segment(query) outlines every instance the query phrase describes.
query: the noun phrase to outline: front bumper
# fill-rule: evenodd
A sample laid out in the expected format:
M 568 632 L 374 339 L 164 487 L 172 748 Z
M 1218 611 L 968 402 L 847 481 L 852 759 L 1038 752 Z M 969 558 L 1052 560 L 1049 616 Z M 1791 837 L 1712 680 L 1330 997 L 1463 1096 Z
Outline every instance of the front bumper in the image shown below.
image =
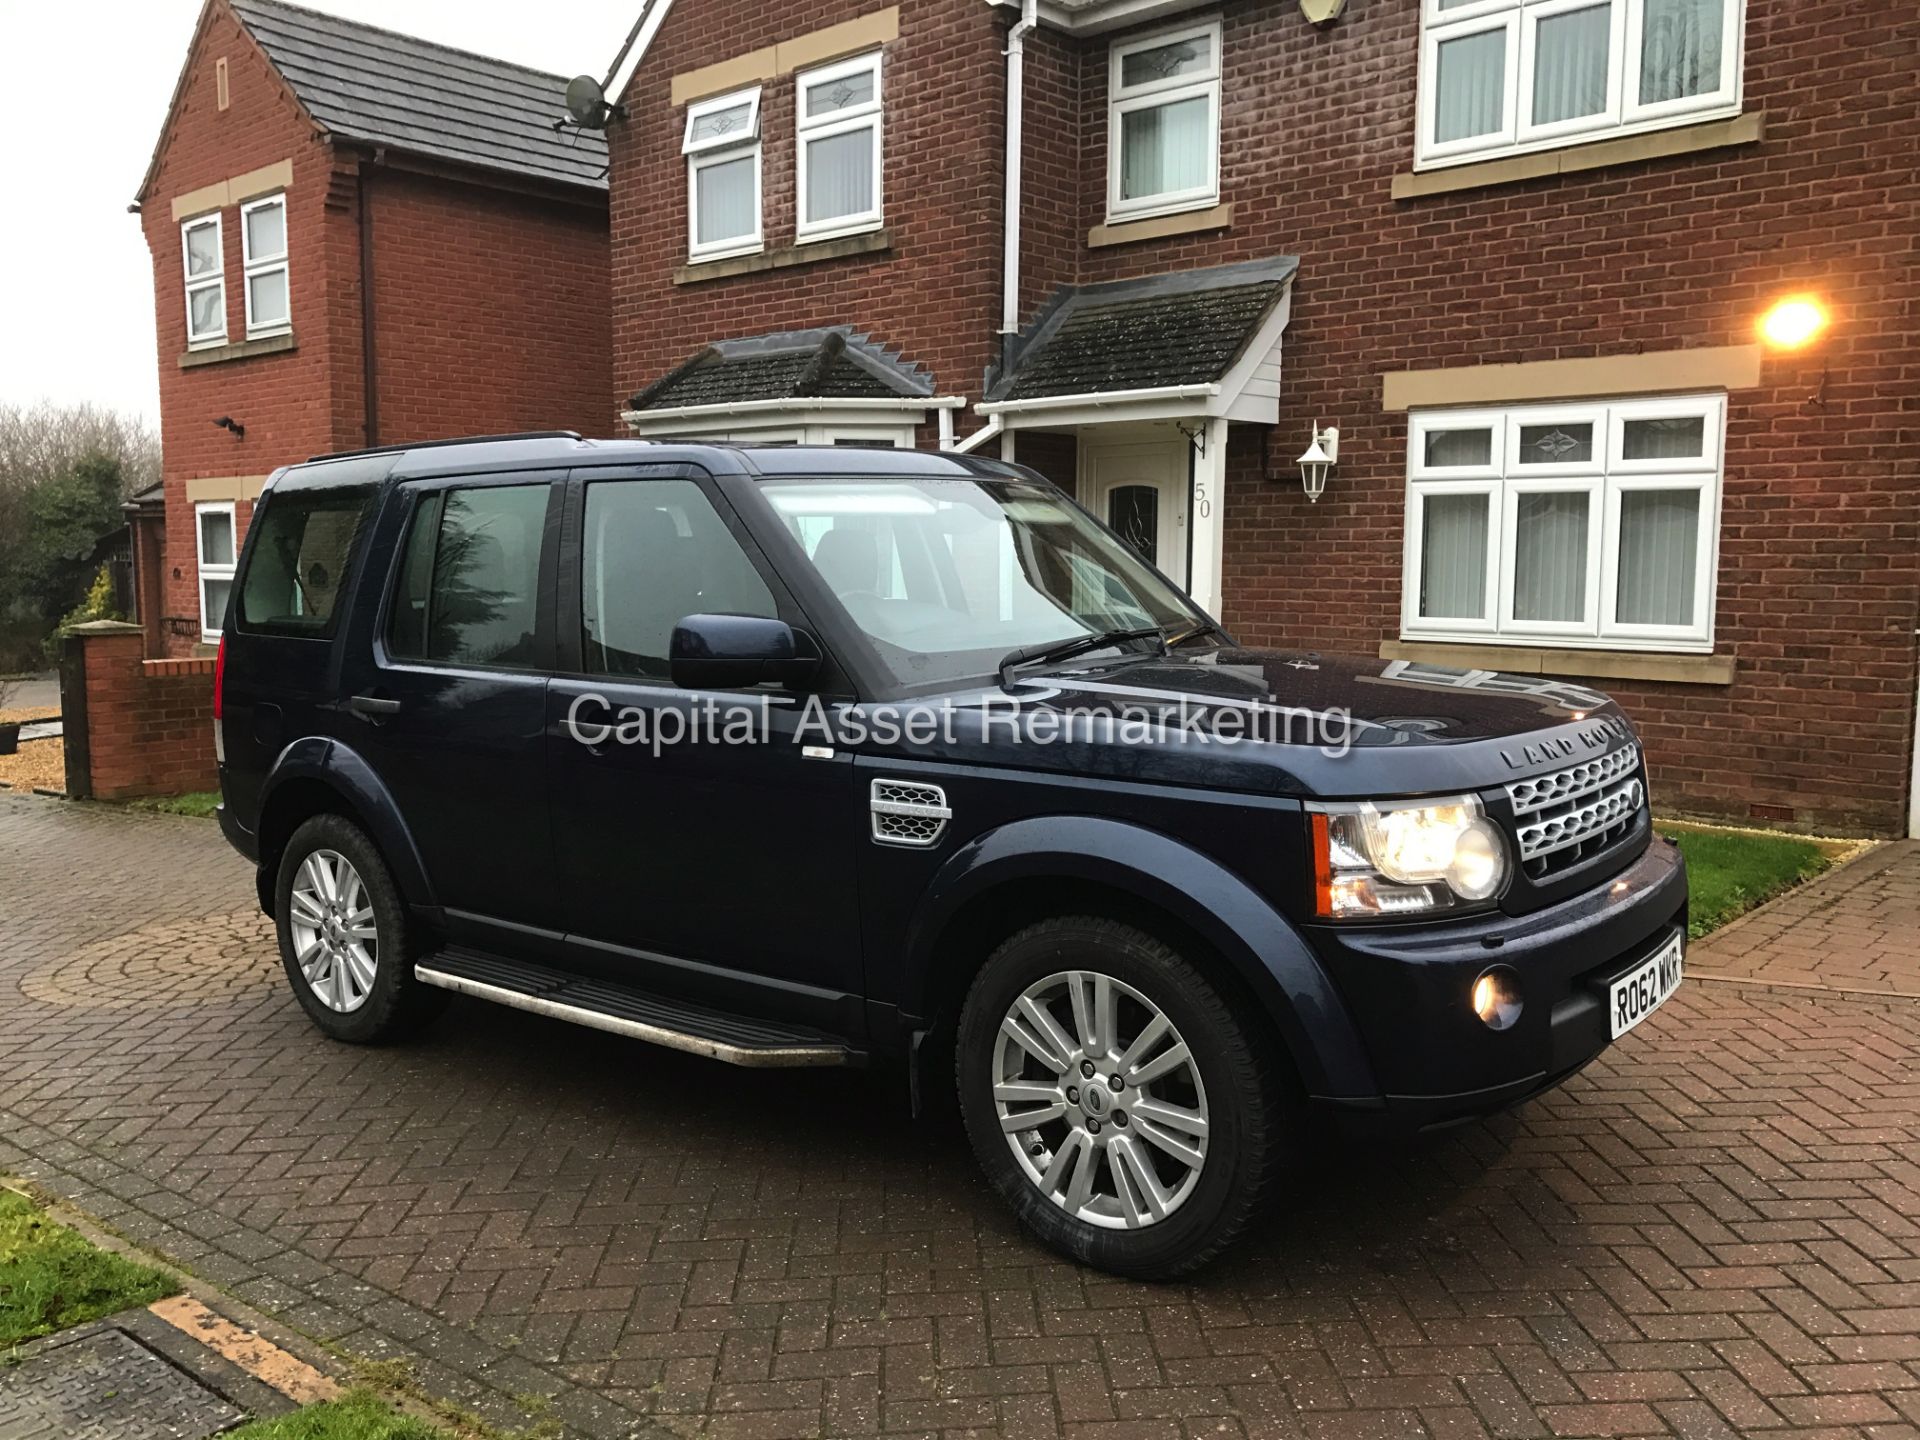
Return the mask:
M 1570 1077 L 1611 1044 L 1605 1009 L 1606 985 L 1649 956 L 1687 923 L 1686 868 L 1677 848 L 1655 836 L 1637 861 L 1592 889 L 1521 917 L 1495 913 L 1449 922 L 1367 927 L 1315 926 L 1305 932 L 1342 995 L 1366 1047 L 1382 1092 L 1372 1097 L 1319 1100 L 1316 1107 L 1343 1130 L 1396 1133 L 1440 1127 L 1503 1109 Z M 1517 1024 L 1499 1033 L 1482 1024 L 1470 1005 L 1471 987 L 1483 971 L 1498 963 L 1519 974 L 1524 1004 Z

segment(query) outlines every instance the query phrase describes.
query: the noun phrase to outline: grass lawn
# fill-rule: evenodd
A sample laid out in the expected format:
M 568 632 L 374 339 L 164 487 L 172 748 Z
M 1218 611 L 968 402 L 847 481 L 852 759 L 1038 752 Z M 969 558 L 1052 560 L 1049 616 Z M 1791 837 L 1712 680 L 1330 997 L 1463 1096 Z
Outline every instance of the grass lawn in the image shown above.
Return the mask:
M 256 1421 L 227 1434 L 226 1440 L 450 1440 L 446 1432 L 411 1417 L 399 1414 L 370 1391 L 353 1391 L 336 1401 L 315 1405 L 276 1419 Z
M 171 1277 L 96 1247 L 72 1230 L 51 1221 L 27 1197 L 0 1188 L 0 1348 L 9 1346 L 132 1307 L 145 1305 L 176 1292 L 179 1287 Z
M 127 808 L 152 812 L 176 814 L 200 818 L 212 818 L 221 798 L 217 792 L 195 792 L 174 796 L 145 798 L 124 802 Z
M 1659 831 L 1678 845 L 1687 859 L 1691 895 L 1689 935 L 1697 939 L 1777 894 L 1821 873 L 1833 863 L 1830 851 L 1818 843 L 1793 836 L 1722 830 L 1661 822 Z

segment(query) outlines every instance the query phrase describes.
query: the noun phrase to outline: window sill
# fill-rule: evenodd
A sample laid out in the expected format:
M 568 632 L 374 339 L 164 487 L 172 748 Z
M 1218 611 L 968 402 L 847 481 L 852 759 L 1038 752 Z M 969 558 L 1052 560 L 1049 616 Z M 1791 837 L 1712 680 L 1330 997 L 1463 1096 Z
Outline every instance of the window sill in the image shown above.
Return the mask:
M 187 369 L 267 355 L 290 352 L 297 347 L 293 333 L 289 331 L 267 337 L 188 350 L 178 357 L 178 368 Z
M 1610 680 L 1644 680 L 1680 684 L 1726 686 L 1734 683 L 1736 660 L 1731 654 L 1663 654 L 1638 651 L 1389 640 L 1380 643 L 1380 659 L 1410 661 L 1469 669 L 1486 669 L 1518 674 Z
M 1113 220 L 1093 227 L 1088 231 L 1087 244 L 1089 248 L 1099 248 L 1201 233 L 1231 227 L 1234 207 L 1229 202 L 1197 210 L 1146 218 Z
M 1391 191 L 1393 200 L 1406 200 L 1738 146 L 1758 143 L 1765 138 L 1766 112 L 1758 111 L 1732 118 L 1675 127 L 1425 171 L 1404 172 L 1393 177 Z
M 683 264 L 673 271 L 671 279 L 675 286 L 694 284 L 839 259 L 886 252 L 893 248 L 890 230 L 881 229 L 839 239 L 807 242 L 783 249 L 743 255 L 726 259 Z

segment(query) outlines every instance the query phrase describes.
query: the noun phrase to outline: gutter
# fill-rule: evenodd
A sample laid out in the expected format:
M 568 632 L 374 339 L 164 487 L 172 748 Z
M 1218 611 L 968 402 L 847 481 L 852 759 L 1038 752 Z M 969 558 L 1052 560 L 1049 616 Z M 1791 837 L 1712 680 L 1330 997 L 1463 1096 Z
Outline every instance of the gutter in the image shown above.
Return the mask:
M 966 407 L 968 401 L 962 396 L 930 396 L 864 397 L 795 397 L 622 411 L 622 419 L 631 426 L 637 422 L 711 419 L 755 413 L 844 412 L 851 414 L 888 414 L 910 411 L 936 410 L 940 412 L 944 432 L 950 431 L 952 412 Z
M 1120 391 L 1090 392 L 1013 401 L 983 402 L 975 406 L 976 412 L 993 418 L 1024 413 L 1073 408 L 1122 406 L 1167 401 L 1210 400 L 1218 398 L 1222 388 L 1217 384 L 1193 384 L 1180 386 L 1146 388 Z

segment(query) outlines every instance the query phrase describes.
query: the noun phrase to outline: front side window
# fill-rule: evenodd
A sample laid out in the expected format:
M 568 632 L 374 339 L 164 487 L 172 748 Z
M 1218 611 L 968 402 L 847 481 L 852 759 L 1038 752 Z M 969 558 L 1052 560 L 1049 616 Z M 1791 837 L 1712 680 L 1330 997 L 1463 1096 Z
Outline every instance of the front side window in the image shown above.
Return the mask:
M 583 655 L 588 673 L 614 676 L 665 678 L 669 673 L 669 644 L 674 627 L 690 614 L 728 614 L 778 618 L 773 596 L 739 543 L 697 484 L 687 479 L 599 482 L 587 487 L 582 564 Z
M 1189 601 L 1148 568 L 1133 551 L 1047 487 L 1028 481 L 877 477 L 762 482 L 761 492 L 884 668 L 903 688 L 925 687 L 992 675 L 1002 658 L 1014 649 L 1118 630 L 1187 628 L 1199 620 Z
M 241 206 L 246 322 L 248 337 L 280 333 L 290 328 L 290 294 L 286 206 L 285 195 L 277 195 Z
M 1209 206 L 1217 202 L 1221 89 L 1221 31 L 1218 24 L 1114 44 L 1110 53 L 1109 100 L 1109 213 L 1112 218 L 1136 217 Z
M 238 547 L 235 507 L 232 502 L 205 502 L 195 506 L 201 630 L 204 641 L 218 641 L 229 603 L 237 561 Z
M 550 488 L 546 483 L 457 489 L 426 494 L 416 506 L 388 629 L 388 652 L 395 658 L 471 667 L 536 668 L 541 662 L 537 640 L 542 542 Z
M 1411 637 L 1680 650 L 1710 650 L 1714 551 L 1720 489 L 1724 396 L 1476 411 L 1416 411 L 1411 421 L 1403 634 Z
M 1454 162 L 1542 148 L 1737 112 L 1740 48 L 1745 0 L 1423 0 L 1419 157 L 1422 163 Z
M 331 636 L 348 572 L 376 491 L 370 486 L 272 491 L 252 521 L 254 538 L 235 616 L 240 628 L 308 638 Z
M 689 258 L 697 262 L 758 251 L 762 247 L 761 194 L 760 92 L 757 88 L 696 103 L 689 107 L 683 143 L 689 174 Z
M 182 227 L 182 234 L 188 344 L 192 345 L 213 344 L 224 341 L 226 334 L 226 310 L 224 280 L 224 258 L 221 216 L 216 213 L 188 221 Z
M 802 241 L 826 239 L 879 227 L 882 220 L 882 57 L 876 53 L 799 74 L 796 83 L 798 217 L 795 237 Z

